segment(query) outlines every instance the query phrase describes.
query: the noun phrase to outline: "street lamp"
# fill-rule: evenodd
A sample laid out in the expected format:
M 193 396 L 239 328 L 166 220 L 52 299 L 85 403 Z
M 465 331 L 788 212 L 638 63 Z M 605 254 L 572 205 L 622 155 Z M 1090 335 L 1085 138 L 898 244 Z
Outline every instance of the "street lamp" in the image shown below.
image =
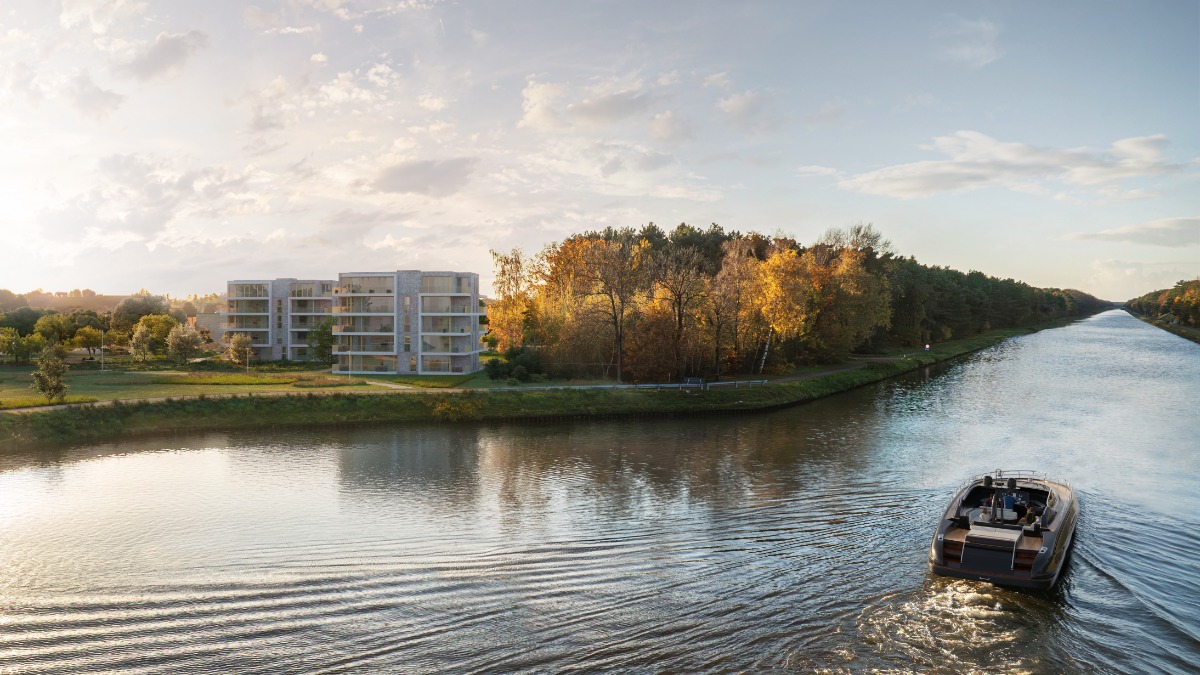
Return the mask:
M 100 348 L 101 354 L 101 367 L 102 373 L 105 369 L 105 346 L 104 341 L 105 331 L 101 328 L 101 344 Z
M 246 361 L 245 359 L 246 367 L 246 373 L 249 374 L 249 369 L 250 359 L 252 348 L 250 347 L 246 347 Z

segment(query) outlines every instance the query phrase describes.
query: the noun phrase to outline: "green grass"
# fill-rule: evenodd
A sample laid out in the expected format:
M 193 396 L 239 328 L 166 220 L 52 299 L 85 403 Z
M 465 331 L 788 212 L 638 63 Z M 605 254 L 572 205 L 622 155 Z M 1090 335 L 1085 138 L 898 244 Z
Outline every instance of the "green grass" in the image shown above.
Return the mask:
M 171 382 L 161 373 L 68 373 L 73 395 L 111 400 L 119 398 L 164 398 L 156 402 L 117 402 L 111 405 L 74 407 L 0 415 L 0 447 L 17 447 L 47 442 L 82 442 L 172 431 L 238 428 L 270 428 L 296 425 L 383 422 L 423 423 L 571 417 L 700 414 L 767 409 L 798 404 L 883 380 L 940 361 L 991 346 L 1013 336 L 1031 331 L 1005 331 L 942 344 L 899 360 L 866 363 L 864 367 L 800 381 L 776 382 L 760 387 L 702 391 L 690 390 L 539 389 L 406 392 L 375 387 L 369 392 L 296 392 L 292 383 L 326 384 L 323 380 L 342 379 L 324 375 L 306 379 L 276 378 L 272 384 L 209 384 L 201 387 Z M 28 371 L 0 370 L 0 402 L 30 397 Z M 487 376 L 373 376 L 369 379 L 399 383 L 439 381 L 443 388 Z M 282 396 L 208 397 L 231 392 L 293 392 Z M 203 392 L 207 396 L 178 400 L 169 397 Z
M 458 387 L 475 378 L 476 374 L 452 375 L 413 375 L 402 374 L 398 375 L 364 375 L 365 379 L 423 388 L 453 388 Z
M 34 407 L 51 405 L 44 396 L 38 396 L 37 395 L 24 397 L 6 397 L 0 400 L 0 410 L 7 409 L 27 408 Z M 90 403 L 98 400 L 94 397 L 86 396 L 68 395 L 60 404 Z
M 155 377 L 150 381 L 154 384 L 214 385 L 274 385 L 291 384 L 297 382 L 299 378 L 295 376 L 267 375 L 229 374 L 190 373 L 184 376 L 172 375 Z

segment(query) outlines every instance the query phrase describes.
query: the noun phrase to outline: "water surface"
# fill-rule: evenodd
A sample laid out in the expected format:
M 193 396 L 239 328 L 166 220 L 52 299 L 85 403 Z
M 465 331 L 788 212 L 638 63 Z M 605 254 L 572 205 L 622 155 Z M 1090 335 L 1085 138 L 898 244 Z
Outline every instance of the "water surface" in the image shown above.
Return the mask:
M 882 670 L 936 672 L 1189 672 L 1200 659 L 1200 519 L 1194 497 L 1200 490 L 1200 347 L 1115 311 L 1068 326 L 1023 337 L 944 367 L 781 412 L 719 419 L 441 427 L 387 427 L 200 434 L 0 457 L 0 672 L 454 672 L 492 670 Z M 953 488 L 969 475 L 998 467 L 1038 469 L 1071 481 L 1082 493 L 1083 511 L 1071 564 L 1052 592 L 1022 592 L 930 575 L 925 564 L 930 535 Z

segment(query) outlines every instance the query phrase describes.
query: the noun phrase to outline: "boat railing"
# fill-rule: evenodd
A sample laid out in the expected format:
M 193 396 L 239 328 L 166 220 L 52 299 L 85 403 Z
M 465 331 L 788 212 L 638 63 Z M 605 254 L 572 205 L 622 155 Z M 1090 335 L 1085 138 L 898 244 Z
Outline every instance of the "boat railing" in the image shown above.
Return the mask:
M 976 482 L 982 481 L 985 476 L 991 476 L 996 483 L 1001 483 L 1010 478 L 1016 478 L 1018 481 L 1023 480 L 1027 480 L 1059 483 L 1070 487 L 1070 482 L 1053 479 L 1049 479 L 1045 472 L 1033 470 L 1008 470 L 996 469 L 996 470 L 975 475 L 965 480 L 958 488 L 960 490 L 967 487 Z

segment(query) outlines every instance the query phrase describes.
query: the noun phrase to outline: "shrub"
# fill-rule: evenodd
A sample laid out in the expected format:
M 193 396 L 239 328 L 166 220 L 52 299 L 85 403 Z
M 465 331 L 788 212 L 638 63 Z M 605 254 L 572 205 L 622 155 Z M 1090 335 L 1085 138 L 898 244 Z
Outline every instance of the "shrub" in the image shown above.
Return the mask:
M 525 382 L 529 381 L 530 377 L 529 371 L 522 365 L 516 365 L 512 371 L 512 377 L 519 381 Z

